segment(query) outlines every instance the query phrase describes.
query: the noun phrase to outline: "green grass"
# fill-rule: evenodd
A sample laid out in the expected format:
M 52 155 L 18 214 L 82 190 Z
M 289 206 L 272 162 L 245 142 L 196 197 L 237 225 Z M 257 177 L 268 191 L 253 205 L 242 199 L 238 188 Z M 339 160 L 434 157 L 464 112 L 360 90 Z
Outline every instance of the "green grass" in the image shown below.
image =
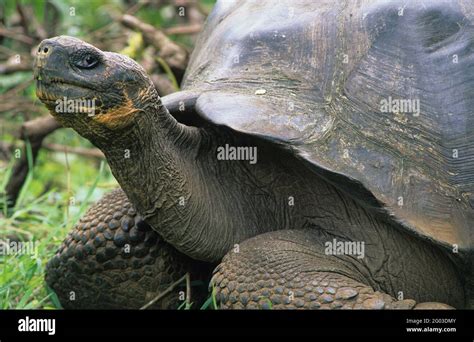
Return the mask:
M 16 206 L 7 212 L 4 195 L 0 199 L 0 242 L 17 241 L 36 243 L 34 253 L 20 254 L 9 253 L 4 255 L 0 253 L 0 309 L 56 309 L 61 307 L 56 295 L 48 288 L 44 280 L 46 262 L 52 257 L 64 238 L 91 204 L 97 201 L 105 193 L 118 186 L 105 162 L 69 154 L 52 152 L 42 149 L 38 157 L 37 163 L 29 174 L 17 202 Z M 90 143 L 67 129 L 62 129 L 49 136 L 45 142 L 53 142 L 71 146 L 91 147 Z M 0 162 L 0 193 L 3 192 L 16 160 L 12 158 L 9 162 Z M 187 307 L 184 301 L 180 310 L 192 309 L 211 310 L 218 308 L 214 288 L 205 303 L 199 308 L 192 304 Z M 74 205 L 70 205 L 72 196 L 76 199 Z M 31 151 L 28 158 L 31 164 Z
M 214 286 L 212 287 L 212 291 L 209 297 L 202 305 L 200 309 L 201 310 L 216 310 L 218 309 L 216 295 L 216 290 Z
M 88 207 L 105 193 L 117 185 L 106 164 L 97 160 L 63 153 L 54 153 L 42 149 L 35 167 L 29 174 L 15 207 L 8 212 L 4 205 L 0 218 L 0 241 L 7 243 L 13 241 L 34 242 L 36 248 L 30 253 L 8 253 L 0 255 L 0 309 L 47 309 L 60 307 L 57 298 L 47 287 L 44 281 L 45 266 L 69 231 Z M 91 146 L 88 142 L 65 130 L 60 130 L 47 139 L 51 141 L 72 145 Z M 3 192 L 15 160 L 0 165 L 0 192 Z M 75 198 L 74 205 L 71 205 L 71 196 Z M 4 203 L 6 198 L 1 198 L 0 203 Z

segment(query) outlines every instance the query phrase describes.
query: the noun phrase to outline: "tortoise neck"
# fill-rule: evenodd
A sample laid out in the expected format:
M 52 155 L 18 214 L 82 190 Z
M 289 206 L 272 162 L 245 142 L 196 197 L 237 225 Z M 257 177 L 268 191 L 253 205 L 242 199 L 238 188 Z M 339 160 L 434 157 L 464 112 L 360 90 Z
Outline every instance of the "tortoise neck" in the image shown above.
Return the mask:
M 185 254 L 188 250 L 183 246 L 187 244 L 191 238 L 186 234 L 186 222 L 192 222 L 191 217 L 199 211 L 201 199 L 196 190 L 196 177 L 195 172 L 199 174 L 197 157 L 201 143 L 201 137 L 198 128 L 185 126 L 177 122 L 165 107 L 159 104 L 150 106 L 138 116 L 132 128 L 123 133 L 107 146 L 99 146 L 104 152 L 114 175 L 124 191 L 137 210 L 143 217 L 162 237 Z
M 224 129 L 207 129 L 185 126 L 176 121 L 162 104 L 150 107 L 139 116 L 131 129 L 115 139 L 111 145 L 102 147 L 114 175 L 132 203 L 150 226 L 155 230 L 169 243 L 183 253 L 197 260 L 216 262 L 237 243 L 261 231 L 252 224 L 247 224 L 247 217 L 254 203 L 246 201 L 244 207 L 238 198 L 239 188 L 239 177 L 246 174 L 244 162 L 232 163 L 217 160 L 217 148 L 233 141 L 232 134 L 227 133 Z M 229 178 L 236 181 L 229 182 Z M 229 187 L 222 186 L 229 183 Z

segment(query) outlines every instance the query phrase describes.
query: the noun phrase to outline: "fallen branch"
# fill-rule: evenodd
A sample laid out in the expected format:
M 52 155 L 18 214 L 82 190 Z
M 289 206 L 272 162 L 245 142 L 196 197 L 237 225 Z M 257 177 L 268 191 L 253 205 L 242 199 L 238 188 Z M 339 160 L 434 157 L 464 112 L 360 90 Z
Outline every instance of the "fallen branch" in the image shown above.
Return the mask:
M 101 158 L 105 158 L 104 154 L 100 150 L 96 148 L 73 147 L 52 143 L 47 144 L 43 144 L 42 147 L 47 150 L 55 152 L 62 152 L 70 154 L 74 154 L 86 157 Z M 12 152 L 18 145 L 12 143 L 4 142 L 0 141 L 0 154 L 3 153 L 3 155 L 8 157 L 3 158 L 4 159 L 8 159 Z M 0 155 L 0 160 L 2 157 Z
M 71 147 L 69 146 L 59 145 L 61 144 L 48 143 L 50 144 L 44 144 L 43 147 L 48 150 L 56 152 L 65 152 L 75 154 L 86 157 L 103 158 L 105 158 L 104 154 L 98 149 L 96 148 Z
M 201 32 L 202 28 L 202 24 L 191 24 L 189 25 L 177 26 L 165 29 L 164 32 L 167 35 L 178 35 L 195 34 Z
M 28 63 L 23 63 L 25 62 L 19 63 L 12 63 L 6 62 L 8 63 L 4 63 L 0 64 L 0 74 L 4 74 L 5 75 L 13 73 L 20 71 L 31 71 L 31 65 Z
M 19 33 L 9 30 L 2 26 L 0 26 L 0 36 L 2 36 L 10 38 L 24 43 L 30 46 L 34 45 L 35 41 L 31 37 L 23 35 L 24 34 Z
M 110 13 L 111 17 L 115 20 L 93 31 L 89 32 L 88 36 L 94 37 L 101 36 L 117 23 L 117 21 L 120 21 L 121 14 Z M 151 0 L 143 0 L 138 2 L 127 10 L 125 14 L 129 14 L 132 15 L 134 14 L 144 6 L 149 4 Z
M 36 36 L 39 40 L 47 39 L 47 35 L 46 31 L 42 25 L 37 21 L 32 8 L 24 6 L 17 2 L 16 7 L 21 19 L 20 21 L 23 28 L 23 31 L 26 36 L 31 36 L 29 32 L 29 25 L 31 25 Z
M 52 116 L 45 116 L 26 122 L 21 126 L 17 136 L 22 139 L 29 142 L 31 146 L 32 160 L 32 167 L 36 160 L 39 150 L 41 147 L 43 139 L 49 134 L 61 127 L 57 121 Z M 18 197 L 18 196 L 30 170 L 28 160 L 27 145 L 25 144 L 20 157 L 14 166 L 12 172 L 5 189 L 8 206 L 14 206 Z
M 16 8 L 20 18 L 20 23 L 22 27 L 24 35 L 26 36 L 30 36 L 28 27 L 29 19 L 26 14 L 23 5 L 19 2 L 16 3 Z
M 48 135 L 53 132 L 62 126 L 52 117 L 48 115 L 31 120 L 24 123 L 22 125 L 20 128 L 20 132 L 18 137 L 24 140 L 28 139 L 31 143 L 36 140 L 41 140 Z
M 120 21 L 124 26 L 142 33 L 145 43 L 154 46 L 157 50 L 159 57 L 163 58 L 168 65 L 173 69 L 173 72 L 177 72 L 183 73 L 187 65 L 189 56 L 185 48 L 177 44 L 170 39 L 161 31 L 131 15 L 125 15 L 121 17 Z
M 37 37 L 40 41 L 45 39 L 48 38 L 48 34 L 45 29 L 38 21 L 35 16 L 31 7 L 28 7 L 27 13 L 33 27 L 33 29 Z
M 189 273 L 186 273 L 185 275 L 173 283 L 165 290 L 159 294 L 154 298 L 146 304 L 140 308 L 140 310 L 144 310 L 148 308 L 154 304 L 172 291 L 178 286 L 181 282 L 186 281 L 187 290 L 186 293 L 187 293 L 186 298 L 186 303 L 189 307 L 190 303 L 190 298 L 191 294 L 190 293 L 191 289 L 190 282 L 190 277 Z

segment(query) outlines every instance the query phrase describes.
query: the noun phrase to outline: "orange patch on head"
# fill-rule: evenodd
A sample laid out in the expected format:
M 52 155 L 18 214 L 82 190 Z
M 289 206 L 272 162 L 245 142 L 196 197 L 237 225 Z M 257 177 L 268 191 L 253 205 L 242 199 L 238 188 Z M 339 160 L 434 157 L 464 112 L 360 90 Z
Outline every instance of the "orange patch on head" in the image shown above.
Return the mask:
M 136 112 L 140 111 L 140 109 L 137 109 L 133 104 L 131 100 L 127 98 L 127 101 L 119 107 L 115 107 L 111 109 L 105 113 L 93 116 L 93 120 L 105 126 L 110 129 L 115 129 L 122 128 L 128 126 L 131 121 L 134 117 Z

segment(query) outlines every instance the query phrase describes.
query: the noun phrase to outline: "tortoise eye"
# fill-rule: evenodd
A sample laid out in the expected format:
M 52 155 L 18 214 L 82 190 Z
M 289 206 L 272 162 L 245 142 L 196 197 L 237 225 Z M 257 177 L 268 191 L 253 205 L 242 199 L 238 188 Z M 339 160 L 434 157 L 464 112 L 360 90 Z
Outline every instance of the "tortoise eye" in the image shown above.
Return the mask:
M 75 63 L 77 67 L 84 69 L 89 69 L 93 68 L 97 65 L 99 61 L 98 57 L 95 56 L 91 54 L 86 54 L 85 56 Z

